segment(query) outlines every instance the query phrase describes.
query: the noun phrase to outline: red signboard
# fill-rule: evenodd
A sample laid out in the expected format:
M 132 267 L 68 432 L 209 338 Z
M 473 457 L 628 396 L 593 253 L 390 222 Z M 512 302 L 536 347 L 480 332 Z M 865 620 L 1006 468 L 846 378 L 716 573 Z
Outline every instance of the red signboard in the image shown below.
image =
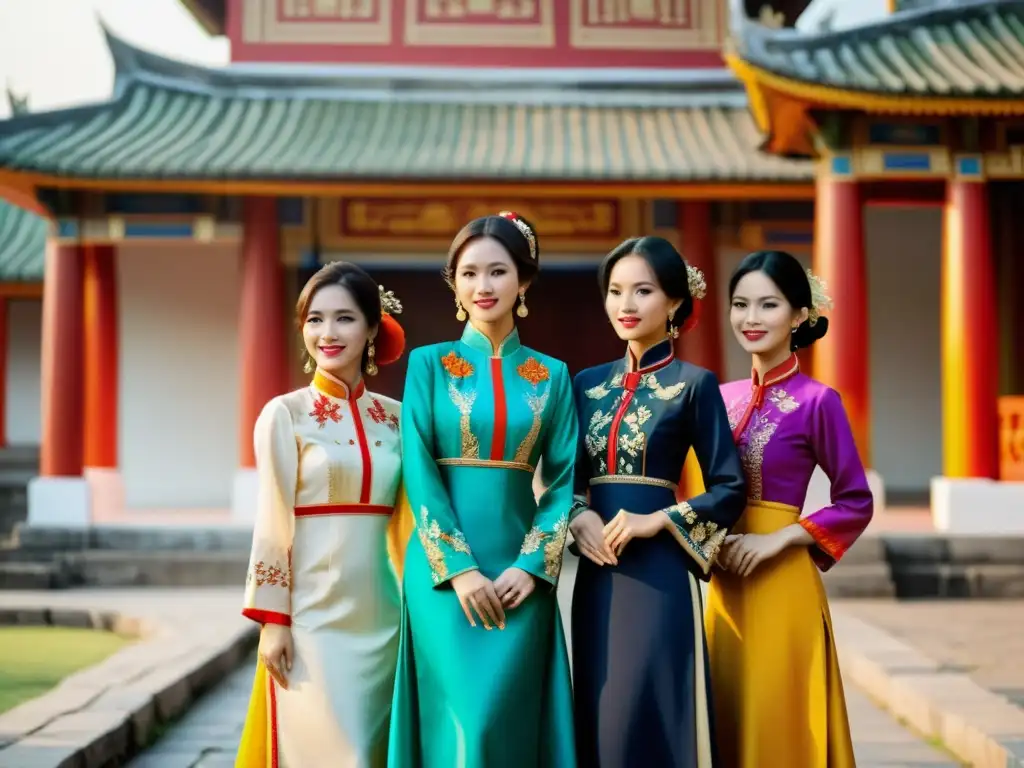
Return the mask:
M 722 67 L 721 51 L 727 0 L 229 0 L 229 30 L 234 61 L 325 62 L 356 64 L 491 67 Z

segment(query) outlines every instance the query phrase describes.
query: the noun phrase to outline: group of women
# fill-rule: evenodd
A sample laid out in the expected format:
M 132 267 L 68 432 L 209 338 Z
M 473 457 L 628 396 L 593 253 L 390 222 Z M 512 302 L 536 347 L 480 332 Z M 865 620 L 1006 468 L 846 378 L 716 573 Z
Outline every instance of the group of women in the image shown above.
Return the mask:
M 789 254 L 767 250 L 747 256 L 729 280 L 730 326 L 752 360 L 752 378 L 719 386 L 712 373 L 675 357 L 673 340 L 690 326 L 705 283 L 668 241 L 655 237 L 630 238 L 603 259 L 598 278 L 609 321 L 626 348 L 620 359 L 582 371 L 572 380 L 564 363 L 521 344 L 515 323 L 528 315 L 527 292 L 539 269 L 539 237 L 528 220 L 508 212 L 467 223 L 451 245 L 444 271 L 463 330 L 461 338 L 411 351 L 403 403 L 370 392 L 365 381 L 404 352 L 400 302 L 356 265 L 338 262 L 323 267 L 306 285 L 296 307 L 312 384 L 268 402 L 254 429 L 260 495 L 243 614 L 262 624 L 256 679 L 236 764 L 242 768 L 841 768 L 855 764 L 826 598 L 819 573 L 837 562 L 870 521 L 873 499 L 837 392 L 802 374 L 795 351 L 825 336 L 828 302 L 820 283 Z M 571 607 L 571 669 L 555 592 L 569 535 L 579 559 Z M 807 488 L 816 465 L 831 479 L 831 505 L 801 517 Z M 691 448 L 701 468 L 703 492 L 681 500 L 677 483 Z M 535 495 L 533 481 L 538 469 L 544 491 Z M 700 581 L 711 581 L 705 606 Z

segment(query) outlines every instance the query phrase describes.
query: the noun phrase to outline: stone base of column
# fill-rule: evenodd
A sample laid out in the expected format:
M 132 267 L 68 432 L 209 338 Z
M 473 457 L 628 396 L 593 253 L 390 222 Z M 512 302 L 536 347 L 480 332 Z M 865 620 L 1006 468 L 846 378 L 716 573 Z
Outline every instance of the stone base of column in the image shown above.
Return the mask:
M 88 481 L 83 477 L 35 477 L 29 481 L 27 490 L 28 512 L 27 525 L 33 527 L 89 528 L 92 524 L 91 505 L 91 491 Z
M 93 523 L 100 523 L 114 521 L 123 521 L 125 511 L 123 478 L 120 471 L 116 469 L 93 467 L 86 467 L 83 474 L 89 486 L 91 495 L 91 508 Z
M 1024 482 L 1005 482 L 979 478 L 957 478 L 935 477 L 931 483 L 931 506 L 933 522 L 937 531 L 958 534 L 973 534 L 1024 535 Z
M 256 509 L 258 494 L 258 476 L 255 469 L 237 469 L 233 483 L 231 507 L 231 519 L 233 523 L 253 525 L 256 517 Z
M 821 468 L 817 467 L 812 476 L 808 489 L 803 511 L 804 516 L 831 504 L 831 483 L 827 476 Z M 874 499 L 874 515 L 877 516 L 884 513 L 886 508 L 886 501 L 883 477 L 876 470 L 866 469 L 868 484 Z

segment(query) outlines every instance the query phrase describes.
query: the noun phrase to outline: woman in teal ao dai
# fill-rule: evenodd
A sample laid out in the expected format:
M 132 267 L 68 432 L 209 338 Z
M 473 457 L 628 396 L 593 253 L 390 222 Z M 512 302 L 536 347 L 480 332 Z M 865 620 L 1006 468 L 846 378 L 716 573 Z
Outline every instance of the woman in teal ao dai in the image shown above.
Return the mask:
M 511 213 L 471 221 L 454 240 L 445 272 L 455 291 L 459 320 L 470 319 L 460 340 L 418 348 L 410 355 L 402 418 L 404 483 L 417 527 L 406 556 L 404 579 L 405 602 L 388 761 L 392 768 L 575 768 L 572 697 L 566 646 L 555 596 L 572 502 L 577 427 L 570 379 L 565 364 L 521 345 L 511 312 L 526 316 L 525 289 L 537 271 L 537 239 L 528 223 Z M 536 502 L 531 481 L 540 462 L 547 491 Z

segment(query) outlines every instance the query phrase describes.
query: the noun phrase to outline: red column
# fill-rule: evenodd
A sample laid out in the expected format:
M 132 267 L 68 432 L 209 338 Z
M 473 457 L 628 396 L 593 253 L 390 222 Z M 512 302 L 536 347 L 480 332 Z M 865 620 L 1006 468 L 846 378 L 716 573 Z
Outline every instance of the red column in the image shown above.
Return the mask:
M 991 243 L 988 188 L 982 179 L 960 179 L 949 181 L 947 188 L 942 274 L 942 355 L 944 476 L 957 478 L 997 478 L 999 469 L 998 444 L 998 399 L 999 350 L 994 261 Z
M 49 476 L 81 477 L 83 468 L 83 269 L 81 248 L 49 242 L 47 247 L 43 299 L 41 376 L 42 421 L 40 475 Z
M 7 446 L 6 419 L 6 403 L 8 390 L 7 367 L 9 350 L 8 317 L 9 304 L 6 298 L 0 296 L 0 447 Z
M 257 418 L 267 401 L 288 390 L 286 320 L 283 313 L 284 303 L 283 271 L 279 256 L 279 231 L 276 198 L 247 198 L 244 203 L 242 251 L 241 255 L 242 289 L 240 317 L 240 401 L 241 415 L 239 427 L 240 463 L 243 468 L 254 468 L 253 429 Z
M 115 469 L 118 465 L 118 384 L 119 362 L 117 317 L 117 289 L 115 251 L 112 246 L 85 246 L 83 255 L 84 309 L 84 466 L 89 467 Z
M 710 203 L 702 201 L 681 201 L 679 212 L 679 222 L 681 251 L 687 263 L 701 270 L 705 275 L 708 291 L 703 301 L 697 326 L 681 336 L 676 346 L 677 354 L 690 362 L 710 370 L 720 378 L 724 375 L 720 309 L 718 298 L 719 287 L 716 274 L 716 252 L 712 228 Z
M 869 339 L 867 277 L 863 229 L 863 208 L 861 191 L 855 181 L 831 176 L 821 168 L 817 180 L 813 266 L 814 273 L 826 282 L 835 306 L 829 314 L 828 334 L 814 345 L 813 368 L 815 377 L 840 392 L 851 424 L 862 462 L 871 468 L 870 433 Z

